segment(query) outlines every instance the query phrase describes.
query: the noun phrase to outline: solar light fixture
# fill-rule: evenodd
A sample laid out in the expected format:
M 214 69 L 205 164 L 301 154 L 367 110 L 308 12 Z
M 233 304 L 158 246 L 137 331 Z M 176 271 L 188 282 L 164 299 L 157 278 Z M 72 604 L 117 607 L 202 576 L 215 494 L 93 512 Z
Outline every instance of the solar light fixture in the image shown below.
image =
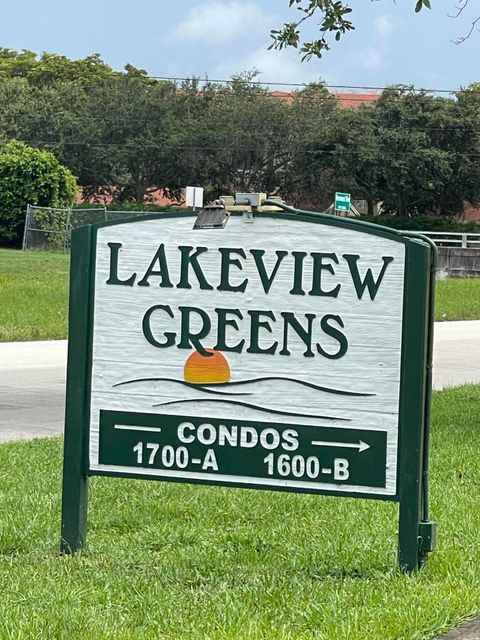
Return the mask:
M 262 202 L 267 199 L 267 193 L 235 193 L 235 205 L 246 205 L 254 207 L 258 207 L 261 206 Z
M 226 209 L 223 200 L 216 200 L 203 208 L 199 212 L 193 227 L 193 229 L 223 229 L 227 224 L 230 214 Z

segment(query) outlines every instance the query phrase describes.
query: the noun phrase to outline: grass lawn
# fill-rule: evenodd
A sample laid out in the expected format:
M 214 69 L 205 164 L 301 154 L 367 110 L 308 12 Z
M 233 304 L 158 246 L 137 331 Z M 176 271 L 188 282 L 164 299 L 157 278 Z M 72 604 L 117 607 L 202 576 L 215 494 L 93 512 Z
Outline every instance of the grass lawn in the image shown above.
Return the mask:
M 382 502 L 94 477 L 91 482 L 87 550 L 74 556 L 58 556 L 61 471 L 61 438 L 0 445 L 0 635 L 1 639 L 171 639 L 260 640 L 279 639 L 380 640 L 432 638 L 480 612 L 480 387 L 467 386 L 434 394 L 431 471 L 431 509 L 439 527 L 438 547 L 420 573 L 405 576 L 396 569 L 397 505 Z
M 66 339 L 67 331 L 68 279 L 69 255 L 43 252 L 24 252 L 0 249 L 0 341 L 13 341 L 59 339 Z M 437 281 L 437 295 L 436 320 L 457 320 L 480 319 L 480 278 L 456 279 Z
M 66 338 L 67 328 L 67 316 L 69 255 L 44 252 L 28 252 L 0 249 L 0 341 L 14 341 L 60 339 Z
M 451 278 L 449 279 L 437 281 L 436 296 L 436 320 L 440 321 L 480 319 L 480 278 Z

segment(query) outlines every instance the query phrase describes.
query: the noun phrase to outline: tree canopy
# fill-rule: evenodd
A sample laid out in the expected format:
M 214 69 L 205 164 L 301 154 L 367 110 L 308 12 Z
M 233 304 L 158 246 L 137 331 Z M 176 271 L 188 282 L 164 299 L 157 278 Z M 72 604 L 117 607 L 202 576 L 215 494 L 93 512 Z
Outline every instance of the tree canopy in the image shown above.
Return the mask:
M 289 93 L 272 93 L 255 82 L 256 72 L 243 73 L 222 84 L 194 79 L 180 83 L 152 79 L 142 70 L 127 64 L 123 72 L 114 71 L 96 54 L 75 62 L 57 55 L 0 50 L 0 146 L 15 140 L 52 154 L 76 177 L 85 197 L 99 201 L 105 196 L 117 203 L 148 203 L 157 191 L 177 198 L 187 184 L 204 186 L 207 198 L 249 190 L 280 194 L 292 203 L 321 211 L 331 205 L 335 191 L 349 191 L 353 198 L 366 201 L 370 213 L 380 201 L 386 211 L 404 217 L 422 214 L 451 215 L 463 212 L 465 202 L 475 204 L 480 201 L 480 83 L 458 91 L 457 96 L 441 97 L 401 85 L 386 88 L 372 104 L 345 109 L 323 83 L 314 83 Z M 20 233 L 23 204 L 8 224 L 0 229 L 4 238 Z M 50 199 L 50 204 L 72 201 L 70 190 L 64 200 Z M 32 193 L 29 202 L 46 203 Z M 20 154 L 19 142 L 14 143 L 15 154 Z

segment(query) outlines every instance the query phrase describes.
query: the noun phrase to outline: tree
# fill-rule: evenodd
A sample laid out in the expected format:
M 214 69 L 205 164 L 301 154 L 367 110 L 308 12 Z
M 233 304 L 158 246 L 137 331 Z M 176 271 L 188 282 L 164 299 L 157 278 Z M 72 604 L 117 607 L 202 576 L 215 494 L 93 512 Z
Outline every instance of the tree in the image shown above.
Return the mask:
M 15 139 L 50 152 L 77 177 L 84 193 L 90 196 L 109 195 L 117 201 L 145 202 L 157 190 L 176 197 L 187 183 L 205 186 L 207 198 L 247 190 L 281 194 L 295 204 L 319 210 L 332 203 L 334 191 L 341 190 L 367 201 L 370 211 L 381 200 L 389 211 L 405 216 L 428 212 L 439 215 L 461 213 L 465 202 L 480 202 L 480 83 L 458 91 L 455 98 L 440 98 L 402 86 L 388 88 L 374 105 L 344 110 L 322 83 L 314 83 L 292 93 L 276 96 L 255 82 L 255 70 L 236 76 L 227 86 L 193 79 L 180 85 L 149 78 L 144 71 L 126 64 L 124 73 L 112 72 L 96 55 L 74 62 L 59 56 L 0 50 L 0 65 L 8 70 L 0 78 L 0 145 Z
M 25 78 L 20 77 L 16 78 L 2 78 L 0 73 L 0 144 L 5 143 L 13 139 L 24 139 L 27 132 L 27 124 L 38 106 L 32 98 L 31 88 Z
M 473 88 L 459 92 L 458 99 L 436 97 L 401 86 L 386 89 L 374 106 L 362 106 L 356 109 L 337 109 L 331 113 L 330 124 L 315 143 L 310 133 L 309 158 L 306 168 L 315 183 L 320 184 L 328 204 L 332 203 L 334 190 L 350 192 L 355 198 L 366 199 L 370 215 L 376 203 L 382 202 L 385 209 L 404 218 L 420 214 L 455 215 L 463 213 L 465 202 L 476 203 L 480 200 L 480 169 L 478 162 L 480 147 L 480 91 Z M 305 185 L 304 194 L 311 192 L 311 187 Z
M 333 202 L 333 191 L 345 191 L 353 194 L 356 199 L 366 199 L 368 210 L 368 215 L 373 215 L 375 206 L 382 198 L 380 182 L 384 161 L 381 149 L 381 142 L 376 111 L 370 106 L 363 105 L 356 109 L 339 109 L 331 134 L 329 147 L 331 151 L 329 158 L 330 167 L 335 179 L 330 195 Z
M 0 72 L 3 77 L 25 77 L 37 63 L 37 57 L 35 53 L 24 49 L 21 53 L 7 48 L 0 47 Z
M 122 75 L 113 70 L 108 64 L 102 61 L 99 54 L 95 53 L 78 60 L 71 60 L 67 57 L 56 54 L 44 53 L 40 56 L 29 50 L 18 51 L 0 47 L 0 73 L 3 78 L 25 77 L 32 86 L 44 86 L 64 80 L 88 83 L 108 75 Z
M 404 217 L 421 213 L 433 213 L 439 215 L 450 215 L 463 213 L 465 200 L 475 204 L 480 196 L 479 170 L 476 166 L 479 150 L 479 140 L 478 127 L 468 110 L 456 100 L 429 95 L 425 92 L 416 92 L 408 87 L 393 87 L 384 91 L 375 108 L 383 159 L 381 183 L 382 199 L 387 206 Z
M 333 165 L 339 175 L 350 176 L 352 191 L 369 200 L 382 201 L 385 209 L 404 217 L 421 214 L 452 215 L 463 213 L 465 201 L 475 204 L 480 198 L 480 175 L 477 160 L 480 149 L 477 111 L 457 100 L 432 96 L 424 92 L 417 92 L 408 87 L 397 86 L 386 89 L 374 106 L 342 112 L 341 130 L 335 134 L 337 152 L 334 156 Z
M 168 188 L 174 177 L 173 147 L 169 137 L 173 125 L 180 126 L 174 119 L 176 97 L 174 83 L 160 82 L 148 78 L 146 72 L 127 64 L 123 73 L 115 72 L 95 54 L 76 61 L 59 55 L 44 53 L 40 58 L 30 51 L 20 53 L 0 48 L 0 66 L 4 73 L 0 75 L 0 140 L 18 139 L 50 151 L 77 176 L 86 196 L 114 196 L 121 200 L 132 200 L 140 202 L 161 182 L 161 187 Z
M 341 111 L 335 98 L 321 82 L 309 84 L 301 90 L 294 92 L 294 98 L 289 110 L 288 126 L 282 142 L 288 150 L 290 161 L 286 167 L 283 183 L 279 189 L 280 193 L 299 206 L 318 209 L 325 209 L 332 200 L 335 189 L 335 175 L 332 170 L 333 132 Z
M 19 246 L 21 242 L 26 208 L 27 204 L 57 207 L 71 207 L 74 203 L 76 192 L 76 179 L 68 169 L 60 164 L 53 154 L 28 146 L 22 142 L 12 141 L 0 148 L 0 242 L 14 246 Z
M 302 60 L 309 59 L 313 56 L 321 58 L 324 51 L 330 50 L 329 36 L 333 37 L 335 41 L 339 41 L 344 34 L 355 29 L 354 25 L 349 19 L 349 14 L 353 11 L 344 0 L 289 0 L 289 7 L 295 7 L 302 15 L 300 19 L 286 23 L 279 29 L 271 30 L 270 34 L 273 41 L 268 49 L 281 49 L 288 47 L 300 48 L 300 53 L 303 54 Z M 316 17 L 320 20 L 318 25 L 321 37 L 310 42 L 301 42 L 300 25 L 311 18 Z M 415 0 L 415 12 L 419 12 L 424 7 L 431 8 L 431 0 Z M 467 5 L 470 0 L 460 0 L 461 5 Z
M 95 84 L 89 89 L 87 97 L 89 116 L 86 122 L 94 123 L 96 131 L 87 135 L 84 139 L 86 147 L 83 154 L 88 169 L 88 148 L 98 157 L 101 153 L 105 167 L 109 160 L 112 166 L 109 182 L 103 182 L 103 187 L 110 186 L 114 189 L 112 193 L 118 200 L 142 203 L 154 191 L 158 189 L 177 191 L 186 184 L 179 168 L 178 157 L 180 153 L 182 121 L 179 104 L 181 100 L 173 83 L 156 81 L 137 75 L 125 75 L 118 77 L 108 77 Z M 82 174 L 82 183 L 92 185 L 85 170 Z M 99 188 L 98 178 L 92 173 L 91 177 Z M 77 154 L 81 147 L 76 146 Z
M 274 191 L 282 185 L 289 157 L 288 135 L 289 131 L 288 104 L 272 97 L 267 90 L 251 82 L 257 72 L 251 71 L 234 77 L 232 82 L 227 86 L 209 86 L 206 93 L 199 97 L 200 101 L 207 100 L 200 125 L 191 130 L 190 145 L 197 148 L 202 161 L 202 169 L 199 178 L 207 184 L 213 195 L 229 194 L 238 191 Z

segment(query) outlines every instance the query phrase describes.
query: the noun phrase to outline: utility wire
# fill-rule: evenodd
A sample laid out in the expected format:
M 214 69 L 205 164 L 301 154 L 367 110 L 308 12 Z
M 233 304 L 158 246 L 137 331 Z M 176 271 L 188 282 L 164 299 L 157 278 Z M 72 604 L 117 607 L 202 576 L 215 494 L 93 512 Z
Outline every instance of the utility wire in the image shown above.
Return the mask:
M 97 74 L 92 68 L 92 78 L 99 79 L 110 76 L 124 79 L 141 80 L 157 80 L 173 82 L 186 82 L 204 84 L 243 84 L 256 86 L 307 87 L 316 82 L 282 82 L 251 80 L 242 78 L 218 79 L 214 79 L 207 76 L 203 79 L 196 76 L 187 77 L 173 76 L 161 76 L 146 74 L 135 75 L 113 70 L 109 71 L 103 70 Z M 393 87 L 400 87 L 412 92 L 452 94 L 467 92 L 470 89 L 464 89 L 418 88 L 413 85 L 401 83 L 383 86 L 356 85 L 340 84 L 336 85 L 332 84 L 325 84 L 318 82 L 323 88 L 332 89 L 371 91 L 376 91 L 380 92 Z M 29 78 L 30 72 L 37 73 L 37 69 L 34 66 L 25 72 L 15 72 L 8 69 L 0 69 L 0 73 L 3 73 L 12 77 L 20 77 Z M 70 71 L 76 80 L 87 80 L 88 70 L 84 76 L 80 73 L 75 73 L 72 69 L 65 71 Z M 39 77 L 43 73 L 48 76 L 49 71 L 38 70 Z
M 154 123 L 158 125 L 163 125 L 162 119 L 148 118 L 138 118 L 136 115 L 131 118 L 119 118 L 115 116 L 83 116 L 76 118 L 70 114 L 66 114 L 70 122 L 74 121 L 75 125 L 88 124 L 96 122 L 104 123 L 109 125 L 109 132 L 122 132 L 122 123 L 126 124 L 125 128 L 130 134 L 138 132 L 143 135 L 143 130 L 135 126 L 139 123 Z M 377 134 L 384 128 L 390 131 L 397 129 L 401 131 L 436 132 L 463 132 L 472 133 L 479 132 L 480 128 L 476 126 L 431 126 L 427 123 L 422 126 L 413 124 L 401 123 L 396 127 L 389 123 L 383 124 L 375 123 L 375 130 Z M 236 121 L 236 124 L 245 127 L 254 127 L 259 131 L 262 137 L 269 134 L 286 131 L 289 132 L 296 132 L 293 128 L 287 124 L 268 122 L 265 133 L 262 129 L 256 122 L 241 121 Z M 35 119 L 30 122 L 35 124 Z M 317 125 L 321 123 L 313 123 Z
M 146 148 L 163 150 L 165 149 L 187 151 L 209 151 L 258 152 L 271 154 L 271 149 L 266 147 L 221 146 L 217 145 L 207 146 L 151 144 L 139 143 L 137 148 L 131 143 L 93 143 L 82 141 L 51 141 L 33 140 L 29 139 L 24 141 L 31 145 L 54 146 L 61 145 L 70 146 L 84 146 L 98 148 L 121 148 L 128 147 L 132 149 L 142 149 Z M 293 152 L 308 155 L 335 155 L 339 154 L 348 155 L 365 155 L 365 149 L 352 149 L 342 148 L 329 150 L 315 149 L 305 149 L 304 145 L 299 145 L 297 148 L 290 145 L 280 152 L 285 154 Z M 480 158 L 480 153 L 454 152 L 456 158 Z M 418 156 L 418 151 L 395 151 L 395 156 Z M 451 150 L 433 148 L 431 150 L 452 154 Z
M 77 116 L 73 113 L 67 112 L 62 114 L 54 113 L 48 113 L 46 120 L 54 127 L 65 115 L 74 127 L 84 124 L 86 125 L 97 122 L 108 124 L 110 132 L 123 132 L 122 123 L 127 131 L 132 135 L 132 129 L 143 134 L 143 130 L 135 126 L 140 123 L 163 125 L 162 117 L 139 118 L 136 114 L 129 117 L 119 117 L 108 112 L 101 115 L 85 115 Z M 396 128 L 402 131 L 435 132 L 447 133 L 452 132 L 458 132 L 477 133 L 480 129 L 474 124 L 470 125 L 441 126 L 425 123 L 400 122 L 395 126 L 390 123 L 381 123 L 375 122 L 375 129 L 377 133 L 384 127 L 390 131 Z M 265 125 L 265 132 L 257 122 L 235 120 L 236 124 L 248 128 L 254 128 L 259 131 L 262 136 L 282 131 L 295 132 L 289 124 L 262 121 L 260 125 Z M 4 124 L 16 123 L 17 113 L 12 113 Z M 420 118 L 424 121 L 430 114 L 425 112 L 416 114 L 413 118 Z M 31 125 L 36 125 L 35 116 L 27 118 Z M 171 114 L 166 117 L 166 128 L 169 129 Z M 316 127 L 321 123 L 312 122 Z M 179 114 L 180 122 L 183 114 Z M 0 126 L 3 124 L 0 116 Z
M 336 107 L 343 104 L 373 106 L 381 97 L 383 104 L 389 105 L 400 104 L 397 96 L 388 97 L 381 94 L 360 94 L 352 95 L 337 93 L 331 93 L 327 95 L 311 94 L 306 95 L 293 93 L 280 95 L 270 92 L 253 95 L 240 95 L 232 93 L 222 94 L 222 97 L 232 98 L 240 102 L 252 102 L 258 99 L 268 99 L 278 101 L 289 105 L 303 103 L 330 103 Z M 88 92 L 87 97 L 96 97 Z M 436 96 L 426 96 L 430 98 Z M 449 100 L 447 97 L 443 99 Z M 442 99 L 438 96 L 437 99 Z
M 308 87 L 311 84 L 315 84 L 315 82 L 311 83 L 306 82 L 300 83 L 298 82 L 294 83 L 245 80 L 241 78 L 237 79 L 214 79 L 206 78 L 204 81 L 199 78 L 174 77 L 164 76 L 144 76 L 152 79 L 177 82 L 179 81 L 186 82 L 195 80 L 201 83 L 219 83 L 223 84 L 242 83 L 260 86 Z M 449 94 L 467 90 L 462 89 L 458 90 L 421 88 L 416 88 L 412 85 L 404 84 L 384 86 L 348 85 L 332 85 L 319 83 L 323 87 L 330 89 L 369 90 L 367 91 L 382 91 L 396 86 L 403 87 L 414 92 L 443 93 Z

